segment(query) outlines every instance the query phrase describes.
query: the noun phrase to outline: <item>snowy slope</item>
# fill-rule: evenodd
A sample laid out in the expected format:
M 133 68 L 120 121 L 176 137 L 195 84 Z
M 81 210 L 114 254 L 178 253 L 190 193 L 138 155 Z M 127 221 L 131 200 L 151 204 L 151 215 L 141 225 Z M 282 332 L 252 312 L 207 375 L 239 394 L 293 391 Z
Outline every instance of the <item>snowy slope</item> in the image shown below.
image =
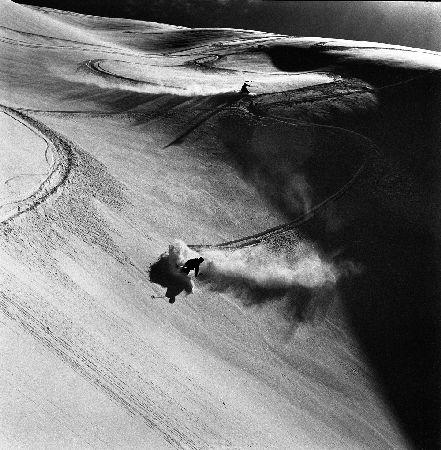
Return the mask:
M 405 448 L 410 445 L 380 390 L 381 377 L 363 354 L 352 330 L 340 289 L 341 280 L 354 280 L 366 267 L 350 254 L 339 259 L 337 250 L 310 241 L 315 232 L 296 227 L 324 210 L 328 227 L 338 231 L 346 219 L 333 204 L 346 196 L 370 166 L 371 156 L 382 150 L 347 118 L 374 116 L 379 101 L 373 84 L 332 69 L 328 58 L 318 59 L 315 67 L 275 67 L 280 64 L 277 45 L 289 45 L 302 50 L 325 44 L 349 65 L 353 59 L 403 67 L 410 73 L 386 84 L 402 83 L 416 76 L 412 70 L 437 71 L 441 64 L 439 54 L 358 43 L 310 38 L 293 38 L 243 30 L 217 29 L 191 29 L 119 19 L 108 19 L 18 5 L 6 0 L 0 2 L 0 129 L 2 133 L 0 180 L 0 297 L 1 367 L 0 436 L 2 448 Z M 172 306 L 161 296 L 166 290 L 148 280 L 148 269 L 176 238 L 194 246 L 206 259 L 192 296 L 180 295 Z M 251 80 L 253 96 L 241 97 L 237 92 L 245 80 Z M 234 240 L 235 252 L 208 246 Z

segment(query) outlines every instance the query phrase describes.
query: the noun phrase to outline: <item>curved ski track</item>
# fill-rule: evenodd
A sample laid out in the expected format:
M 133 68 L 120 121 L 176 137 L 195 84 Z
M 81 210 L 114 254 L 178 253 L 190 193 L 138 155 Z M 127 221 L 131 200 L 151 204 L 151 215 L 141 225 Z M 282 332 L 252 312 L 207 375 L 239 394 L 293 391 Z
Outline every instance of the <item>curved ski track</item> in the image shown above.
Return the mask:
M 74 144 L 65 139 L 38 120 L 31 118 L 25 114 L 13 109 L 0 104 L 0 111 L 6 114 L 26 127 L 46 141 L 47 145 L 46 153 L 51 149 L 53 156 L 53 161 L 49 171 L 48 175 L 45 179 L 30 196 L 12 203 L 16 208 L 2 217 L 1 212 L 2 207 L 12 205 L 8 204 L 0 206 L 0 225 L 8 222 L 20 215 L 35 208 L 58 190 L 66 181 L 72 166 L 74 148 Z

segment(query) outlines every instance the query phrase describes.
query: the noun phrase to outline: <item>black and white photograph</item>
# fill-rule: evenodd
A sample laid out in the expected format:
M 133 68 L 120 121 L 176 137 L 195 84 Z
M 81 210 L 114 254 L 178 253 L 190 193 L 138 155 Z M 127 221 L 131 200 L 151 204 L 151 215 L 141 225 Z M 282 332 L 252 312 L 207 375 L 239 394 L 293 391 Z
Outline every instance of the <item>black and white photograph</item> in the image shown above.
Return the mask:
M 379 1 L 145 0 L 0 0 L 0 449 L 5 450 L 188 450 L 270 450 L 441 449 L 441 5 L 435 2 Z

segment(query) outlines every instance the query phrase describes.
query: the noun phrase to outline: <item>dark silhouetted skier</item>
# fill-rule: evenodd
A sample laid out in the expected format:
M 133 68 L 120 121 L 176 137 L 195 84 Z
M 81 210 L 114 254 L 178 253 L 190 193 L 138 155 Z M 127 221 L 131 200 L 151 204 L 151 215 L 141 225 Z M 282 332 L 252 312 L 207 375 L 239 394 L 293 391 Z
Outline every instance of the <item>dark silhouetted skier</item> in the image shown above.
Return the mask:
M 241 93 L 245 94 L 249 94 L 249 89 L 248 91 L 247 87 L 251 87 L 250 85 L 245 82 L 242 86 L 240 92 Z
M 195 276 L 196 278 L 199 272 L 199 268 L 200 264 L 204 261 L 204 258 L 200 257 L 188 260 L 181 269 L 182 272 L 188 275 L 191 270 L 195 270 Z

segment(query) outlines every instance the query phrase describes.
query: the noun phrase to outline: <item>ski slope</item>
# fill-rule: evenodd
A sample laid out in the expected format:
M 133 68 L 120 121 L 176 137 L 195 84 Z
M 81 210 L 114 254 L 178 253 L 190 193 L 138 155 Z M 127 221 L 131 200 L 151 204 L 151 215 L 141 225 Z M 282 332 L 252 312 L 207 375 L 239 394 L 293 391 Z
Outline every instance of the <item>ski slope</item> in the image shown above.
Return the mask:
M 0 337 L 1 360 L 0 440 L 2 448 L 257 448 L 409 448 L 422 437 L 409 427 L 391 388 L 390 372 L 375 359 L 369 334 L 359 323 L 361 314 L 370 324 L 374 314 L 359 306 L 373 262 L 352 250 L 358 233 L 345 225 L 375 217 L 378 197 L 390 199 L 381 208 L 399 217 L 405 209 L 408 223 L 431 227 L 433 217 L 417 203 L 426 193 L 400 178 L 407 167 L 406 157 L 389 155 L 375 133 L 366 132 L 381 109 L 381 93 L 397 87 L 412 91 L 413 81 L 436 75 L 441 66 L 439 53 L 377 44 L 315 38 L 295 38 L 248 30 L 186 28 L 122 19 L 109 19 L 0 1 L 0 128 L 2 135 L 0 162 Z M 178 239 L 206 257 L 192 295 L 180 295 L 173 306 L 160 297 L 166 290 L 149 280 L 148 269 Z M 294 54 L 289 65 L 279 49 L 287 46 L 305 52 L 330 46 L 326 57 L 314 50 L 312 64 Z M 357 78 L 359 61 L 384 73 L 384 80 Z M 253 97 L 237 94 L 244 80 L 252 80 Z M 349 244 L 334 237 L 341 232 L 351 240 Z M 390 358 L 399 373 L 401 359 Z M 372 237 L 361 232 L 360 243 Z M 355 68 L 350 76 L 341 67 Z

